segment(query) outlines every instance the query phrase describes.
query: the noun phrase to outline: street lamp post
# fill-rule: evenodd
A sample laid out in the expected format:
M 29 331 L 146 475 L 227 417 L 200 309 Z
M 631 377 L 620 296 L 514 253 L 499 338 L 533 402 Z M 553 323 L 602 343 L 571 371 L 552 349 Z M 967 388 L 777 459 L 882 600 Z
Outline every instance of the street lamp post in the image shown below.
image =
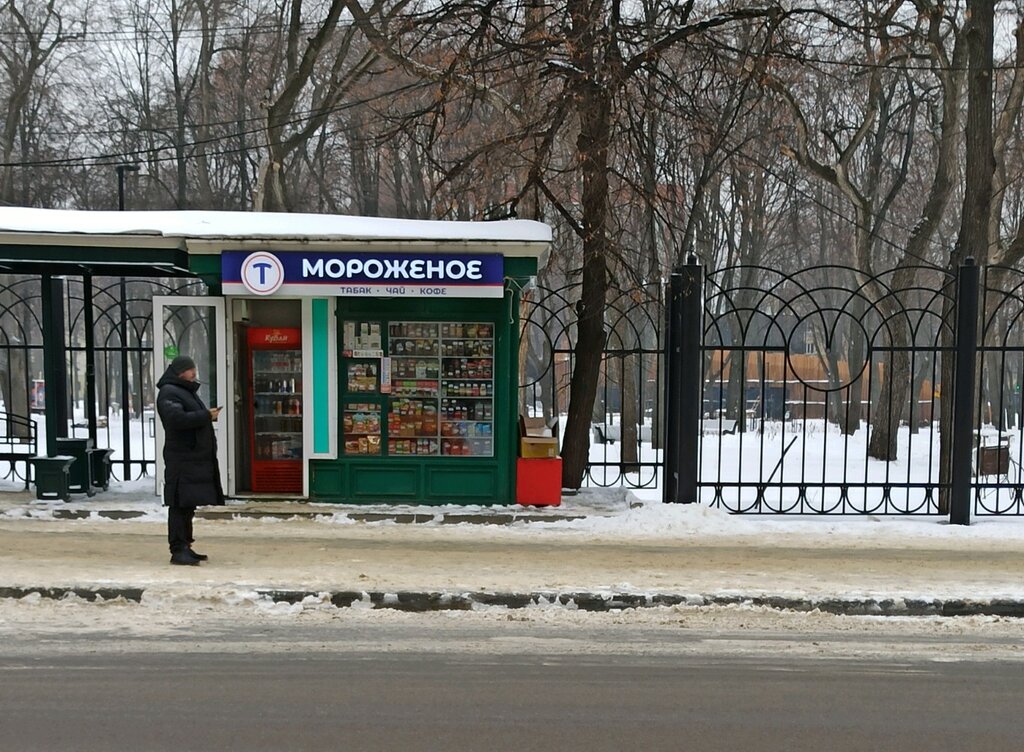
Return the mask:
M 122 163 L 114 166 L 117 174 L 118 188 L 118 211 L 125 211 L 125 172 L 138 172 L 141 166 L 137 163 Z

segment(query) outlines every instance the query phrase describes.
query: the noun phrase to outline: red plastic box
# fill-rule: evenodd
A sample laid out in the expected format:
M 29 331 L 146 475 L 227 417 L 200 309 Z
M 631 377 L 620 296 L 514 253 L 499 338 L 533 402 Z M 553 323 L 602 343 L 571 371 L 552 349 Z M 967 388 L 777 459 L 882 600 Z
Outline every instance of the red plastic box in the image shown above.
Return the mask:
M 520 505 L 557 506 L 561 503 L 562 458 L 546 458 L 542 459 L 526 458 L 517 458 L 516 483 L 516 500 Z

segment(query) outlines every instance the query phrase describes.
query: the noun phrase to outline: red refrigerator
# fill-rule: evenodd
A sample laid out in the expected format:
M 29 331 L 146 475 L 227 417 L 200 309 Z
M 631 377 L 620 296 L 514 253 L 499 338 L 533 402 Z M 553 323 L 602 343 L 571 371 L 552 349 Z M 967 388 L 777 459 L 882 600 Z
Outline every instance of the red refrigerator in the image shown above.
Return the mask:
M 290 328 L 252 328 L 247 331 L 250 356 L 250 373 L 249 386 L 252 409 L 250 422 L 251 442 L 252 491 L 259 493 L 302 494 L 303 421 L 302 416 L 302 373 L 301 330 Z

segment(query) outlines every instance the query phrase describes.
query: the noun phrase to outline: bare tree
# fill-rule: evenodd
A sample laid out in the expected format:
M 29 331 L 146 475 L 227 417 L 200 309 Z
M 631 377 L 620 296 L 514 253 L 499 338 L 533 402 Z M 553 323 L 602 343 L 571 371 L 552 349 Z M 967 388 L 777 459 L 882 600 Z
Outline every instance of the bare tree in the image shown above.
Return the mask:
M 899 299 L 887 290 L 909 290 L 915 278 L 917 265 L 928 256 L 931 243 L 955 185 L 960 80 L 953 62 L 960 59 L 957 45 L 949 56 L 946 39 L 951 34 L 942 6 L 916 0 L 918 14 L 897 39 L 887 30 L 898 25 L 899 2 L 874 11 L 871 3 L 861 3 L 859 23 L 837 22 L 838 29 L 853 31 L 868 64 L 864 99 L 859 109 L 836 113 L 837 128 L 823 122 L 814 132 L 792 88 L 773 76 L 765 81 L 789 106 L 794 117 L 794 142 L 782 148 L 813 176 L 836 189 L 848 200 L 854 211 L 855 263 L 864 274 L 863 285 L 887 330 L 891 349 L 877 401 L 868 451 L 871 457 L 888 461 L 896 459 L 898 423 L 910 396 L 910 364 L 906 349 L 909 330 Z M 924 54 L 936 61 L 937 90 L 942 113 L 939 130 L 934 140 L 936 154 L 932 181 L 918 221 L 909 232 L 903 253 L 895 244 L 887 246 L 895 251 L 895 274 L 886 287 L 879 286 L 876 273 L 880 238 L 893 207 L 906 187 L 911 162 L 915 154 L 915 130 L 922 97 L 916 81 L 898 68 L 889 71 L 888 65 L 913 56 L 915 42 L 924 47 Z M 832 154 L 828 159 L 817 154 Z
M 370 49 L 360 50 L 356 44 L 357 32 L 354 25 L 345 26 L 338 39 L 339 19 L 346 4 L 343 0 L 332 0 L 323 20 L 317 22 L 313 35 L 305 36 L 305 26 L 308 22 L 303 12 L 303 0 L 292 0 L 287 4 L 288 12 L 284 47 L 279 74 L 268 88 L 266 100 L 266 155 L 261 166 L 255 205 L 257 209 L 268 211 L 289 211 L 291 207 L 284 171 L 290 155 L 306 143 L 326 122 L 331 111 L 351 87 L 373 64 L 377 55 Z M 300 118 L 296 113 L 301 104 L 309 110 L 308 115 Z M 326 64 L 322 57 L 329 48 L 334 60 Z M 380 2 L 369 11 L 375 12 Z

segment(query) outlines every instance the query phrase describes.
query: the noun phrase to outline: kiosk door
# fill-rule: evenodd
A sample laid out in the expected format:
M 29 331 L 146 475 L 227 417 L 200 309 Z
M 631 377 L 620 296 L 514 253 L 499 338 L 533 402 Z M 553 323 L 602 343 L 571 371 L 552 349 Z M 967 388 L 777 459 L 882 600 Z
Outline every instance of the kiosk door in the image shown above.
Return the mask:
M 199 395 L 208 406 L 228 406 L 225 303 L 223 298 L 213 297 L 155 296 L 153 300 L 154 322 L 154 382 L 160 378 L 172 360 L 180 354 L 190 355 L 196 363 L 201 387 Z M 227 492 L 228 486 L 227 476 L 229 435 L 227 427 L 229 411 L 225 410 L 214 425 L 218 443 L 218 455 L 222 486 Z M 163 458 L 164 432 L 158 416 L 155 422 L 156 454 L 156 491 L 159 496 L 163 489 Z

